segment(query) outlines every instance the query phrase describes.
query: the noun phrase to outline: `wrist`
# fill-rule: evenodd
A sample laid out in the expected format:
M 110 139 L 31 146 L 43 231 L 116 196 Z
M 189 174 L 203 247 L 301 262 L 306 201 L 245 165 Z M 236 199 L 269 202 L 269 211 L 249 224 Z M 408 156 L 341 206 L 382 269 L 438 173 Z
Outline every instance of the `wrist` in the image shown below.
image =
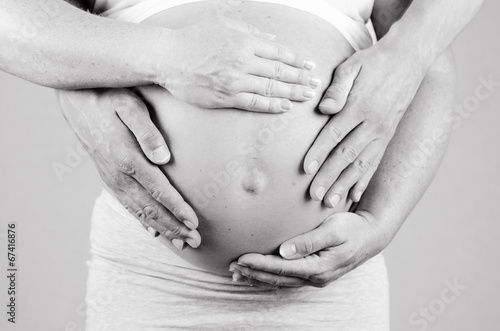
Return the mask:
M 177 49 L 174 37 L 175 31 L 172 29 L 162 28 L 156 40 L 153 54 L 150 58 L 150 67 L 153 73 L 153 83 L 166 88 L 174 67 L 172 63 L 175 63 L 173 59 L 175 53 Z
M 404 62 L 423 76 L 434 61 L 437 55 L 433 46 L 432 43 L 420 35 L 420 30 L 410 32 L 404 25 L 404 22 L 398 21 L 393 25 L 385 36 L 379 40 L 377 44 L 380 48 L 384 49 L 392 54 L 392 56 Z
M 379 251 L 382 251 L 392 240 L 397 232 L 397 228 L 393 227 L 390 222 L 386 222 L 376 217 L 370 212 L 366 210 L 357 210 L 355 213 L 367 221 L 372 227 L 374 229 L 376 245 Z

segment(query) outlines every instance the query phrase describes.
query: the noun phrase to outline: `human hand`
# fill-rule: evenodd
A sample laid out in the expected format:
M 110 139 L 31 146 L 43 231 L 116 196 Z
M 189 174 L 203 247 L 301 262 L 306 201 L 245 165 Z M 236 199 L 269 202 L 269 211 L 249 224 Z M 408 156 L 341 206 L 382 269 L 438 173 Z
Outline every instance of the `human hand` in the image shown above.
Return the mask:
M 316 66 L 312 61 L 289 49 L 272 41 L 275 37 L 261 32 L 253 26 L 234 20 L 223 18 L 216 18 L 202 21 L 179 30 L 172 30 L 164 44 L 170 45 L 168 49 L 162 51 L 162 58 L 158 67 L 158 84 L 164 87 L 177 98 L 204 108 L 237 108 L 250 111 L 277 113 L 288 111 L 293 107 L 291 101 L 307 101 L 314 97 L 315 93 L 314 89 L 321 83 L 320 79 L 309 72 Z
M 370 48 L 356 53 L 337 68 L 331 85 L 325 93 L 318 109 L 325 114 L 334 114 L 324 127 L 307 153 L 304 162 L 304 172 L 315 176 L 310 187 L 310 196 L 317 201 L 324 200 L 326 206 L 333 208 L 348 194 L 353 201 L 358 202 L 375 172 L 389 142 L 392 138 L 399 122 L 416 93 L 425 73 L 414 59 L 377 44 Z
M 129 212 L 134 215 L 151 234 L 156 236 L 160 234 L 172 242 L 178 249 L 184 249 L 184 241 L 194 248 L 199 246 L 201 238 L 197 230 L 198 219 L 192 208 L 184 200 L 157 166 L 151 163 L 164 164 L 170 160 L 170 153 L 162 136 L 151 120 L 148 110 L 140 98 L 127 89 L 108 89 L 106 90 L 58 91 L 58 97 L 64 116 L 89 154 L 105 183 Z
M 386 233 L 378 227 L 376 219 L 369 213 L 365 211 L 354 213 L 337 213 L 330 216 L 316 229 L 286 241 L 280 247 L 280 256 L 274 255 L 264 255 L 252 253 L 243 255 L 236 262 L 232 262 L 229 270 L 233 272 L 233 280 L 238 281 L 265 288 L 275 289 L 281 287 L 299 287 L 306 286 L 323 287 L 347 273 L 382 251 L 392 239 L 392 235 Z

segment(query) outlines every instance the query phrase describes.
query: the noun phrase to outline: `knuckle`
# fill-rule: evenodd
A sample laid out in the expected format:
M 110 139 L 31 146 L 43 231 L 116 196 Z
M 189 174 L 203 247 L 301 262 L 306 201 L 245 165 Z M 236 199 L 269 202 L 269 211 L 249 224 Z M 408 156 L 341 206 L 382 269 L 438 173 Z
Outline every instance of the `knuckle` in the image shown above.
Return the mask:
M 139 140 L 145 143 L 155 143 L 162 137 L 160 133 L 156 130 L 152 129 L 148 130 L 147 130 L 140 136 Z
M 238 52 L 234 54 L 231 58 L 229 63 L 232 69 L 232 70 L 227 72 L 241 71 L 240 70 L 247 64 L 246 51 L 246 47 L 243 47 L 238 50 Z
M 225 71 L 217 74 L 212 77 L 212 81 L 210 84 L 214 89 L 217 92 L 222 96 L 229 96 L 234 94 L 234 90 L 235 74 L 229 70 L 225 70 Z
M 248 109 L 251 110 L 257 110 L 258 108 L 259 100 L 257 96 L 253 94 L 249 100 L 248 105 Z
M 275 81 L 272 79 L 267 79 L 266 85 L 264 93 L 265 96 L 271 96 L 275 94 L 276 86 Z
M 351 146 L 347 145 L 348 146 L 342 146 L 340 149 L 340 153 L 342 157 L 346 162 L 351 163 L 355 160 L 357 156 L 357 152 L 355 148 Z
M 334 125 L 331 125 L 328 130 L 329 138 L 333 141 L 337 143 L 341 141 L 344 135 L 343 130 L 338 127 Z
M 164 234 L 165 236 L 177 238 L 181 236 L 182 232 L 182 230 L 178 225 L 172 224 L 170 225 L 169 225 Z
M 281 284 L 278 278 L 274 278 L 274 277 L 270 279 L 269 278 L 268 283 L 271 285 L 275 287 L 277 287 L 281 285 Z
M 110 184 L 115 187 L 119 187 L 124 186 L 125 183 L 123 179 L 123 174 L 119 171 L 111 171 L 107 177 Z
M 306 235 L 303 238 L 303 243 L 302 241 L 303 248 L 307 254 L 308 253 L 311 254 L 315 252 L 314 249 L 314 243 L 310 236 Z
M 362 173 L 366 173 L 372 166 L 372 164 L 369 160 L 359 159 L 360 160 L 356 160 L 355 163 L 354 163 L 357 170 Z
M 339 65 L 335 71 L 335 75 L 337 75 L 341 77 L 345 77 L 351 74 L 352 70 L 352 69 L 350 66 L 346 65 Z
M 284 57 L 286 52 L 285 49 L 282 45 L 278 45 L 277 50 L 277 55 L 276 53 L 277 59 L 278 61 L 282 61 Z
M 312 76 L 303 70 L 299 69 L 295 69 L 291 72 L 295 73 L 296 78 L 296 82 L 297 82 L 304 85 L 308 85 L 310 80 L 310 79 Z
M 284 275 L 285 271 L 282 265 L 278 265 L 278 267 L 277 265 L 274 271 L 277 275 Z
M 157 207 L 151 205 L 147 205 L 142 208 L 142 212 L 145 218 L 151 220 L 157 220 L 158 218 L 159 212 Z
M 162 189 L 158 186 L 154 186 L 150 189 L 150 193 L 153 198 L 158 201 L 161 201 L 165 194 L 164 190 Z
M 329 186 L 336 181 L 338 177 L 338 173 L 334 171 L 329 170 L 323 173 L 323 180 L 327 188 Z
M 278 80 L 281 79 L 281 78 L 283 74 L 283 66 L 280 62 L 276 62 L 275 66 L 274 67 L 274 76 L 273 78 Z
M 133 160 L 131 156 L 127 154 L 122 156 L 121 156 L 119 160 L 119 166 L 122 171 L 126 174 L 130 175 L 134 175 L 136 171 L 135 170 L 135 165 Z
M 338 84 L 334 84 L 330 86 L 326 92 L 325 95 L 330 98 L 334 98 L 340 95 L 344 95 L 345 94 L 345 90 L 340 86 Z

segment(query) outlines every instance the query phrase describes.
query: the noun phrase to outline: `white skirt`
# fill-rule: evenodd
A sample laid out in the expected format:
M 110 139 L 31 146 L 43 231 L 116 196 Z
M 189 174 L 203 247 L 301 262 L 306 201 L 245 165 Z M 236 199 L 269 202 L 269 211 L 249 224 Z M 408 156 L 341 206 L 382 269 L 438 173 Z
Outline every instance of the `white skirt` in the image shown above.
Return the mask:
M 384 258 L 378 255 L 356 269 L 324 288 L 309 287 L 268 290 L 232 282 L 232 278 L 204 271 L 186 262 L 172 252 L 157 239 L 152 238 L 140 224 L 112 195 L 104 191 L 96 202 L 93 213 L 91 235 L 91 257 L 87 290 L 87 331 L 166 330 L 358 330 L 389 331 L 389 299 L 388 280 Z

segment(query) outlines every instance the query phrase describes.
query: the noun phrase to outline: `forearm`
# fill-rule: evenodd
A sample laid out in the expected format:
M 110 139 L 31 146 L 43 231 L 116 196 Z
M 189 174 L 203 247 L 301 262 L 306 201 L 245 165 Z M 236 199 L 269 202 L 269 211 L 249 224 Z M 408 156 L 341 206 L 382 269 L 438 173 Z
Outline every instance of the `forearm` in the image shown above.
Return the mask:
M 403 56 L 412 56 L 421 64 L 424 71 L 432 65 L 439 55 L 449 47 L 455 38 L 472 19 L 480 8 L 484 0 L 403 0 L 399 1 L 389 0 L 376 0 L 373 15 L 374 26 L 384 36 L 380 41 L 381 45 L 400 51 Z M 398 21 L 392 24 L 392 20 L 404 13 Z M 404 12 L 404 10 L 408 2 L 412 2 Z
M 429 70 L 420 87 L 415 98 L 400 123 L 394 137 L 389 145 L 377 171 L 361 200 L 357 208 L 357 212 L 367 212 L 374 216 L 389 242 L 397 232 L 430 184 L 437 171 L 446 150 L 451 128 L 450 121 L 446 120 L 445 113 L 453 106 L 454 88 L 454 68 L 450 52 L 446 52 L 439 58 Z
M 60 88 L 119 87 L 142 85 L 153 83 L 156 78 L 154 59 L 158 57 L 157 43 L 166 29 L 145 25 L 132 24 L 108 19 L 89 14 L 63 1 L 55 0 L 50 2 L 52 8 L 45 8 L 41 5 L 47 2 L 27 0 L 1 2 L 0 7 L 0 41 L 2 45 L 0 49 L 0 69 L 32 82 L 49 87 Z

